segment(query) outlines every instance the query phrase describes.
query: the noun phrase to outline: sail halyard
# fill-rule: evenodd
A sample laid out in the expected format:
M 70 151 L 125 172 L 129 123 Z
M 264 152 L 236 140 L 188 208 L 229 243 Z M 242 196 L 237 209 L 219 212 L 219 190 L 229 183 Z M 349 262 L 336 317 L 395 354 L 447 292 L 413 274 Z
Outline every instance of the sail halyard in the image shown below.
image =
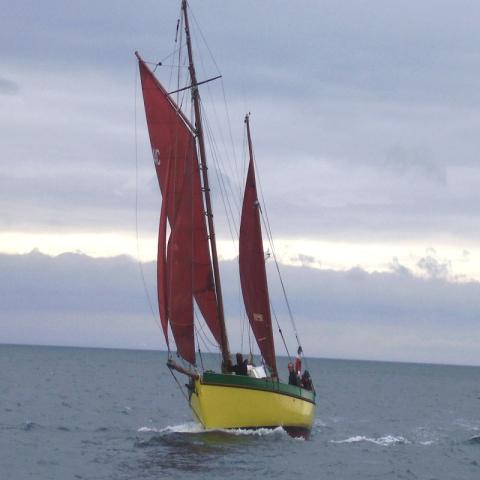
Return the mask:
M 166 227 L 166 219 L 170 223 L 171 233 L 167 248 L 164 239 L 159 238 L 161 248 L 167 249 L 166 272 L 166 287 L 158 283 L 156 289 L 163 289 L 168 293 L 159 292 L 159 308 L 163 308 L 160 303 L 168 305 L 168 315 L 179 354 L 190 363 L 195 364 L 193 313 L 193 296 L 216 341 L 221 342 L 220 326 L 218 320 L 216 298 L 201 189 L 201 185 L 194 131 L 191 124 L 136 52 L 138 58 L 148 127 L 157 176 L 165 205 L 166 218 L 160 219 L 159 236 Z M 192 240 L 188 242 L 178 240 L 187 236 Z M 163 261 L 159 247 L 159 263 Z M 167 333 L 162 319 L 162 329 Z M 167 165 L 170 171 L 167 176 Z M 184 292 L 181 296 L 177 291 Z M 182 274 L 176 275 L 181 270 Z
M 199 149 L 200 159 L 200 167 L 202 175 L 205 204 L 209 238 L 212 258 L 217 306 L 217 312 L 220 329 L 220 346 L 222 354 L 222 371 L 227 371 L 230 363 L 230 354 L 226 329 L 219 267 L 212 207 L 210 196 L 210 192 L 204 139 L 198 85 L 194 63 L 187 8 L 187 0 L 182 0 L 182 10 L 185 22 L 185 29 L 189 63 L 189 70 L 192 88 L 192 102 L 194 106 L 195 120 L 195 131 Z
M 245 118 L 249 151 L 249 163 L 242 209 L 239 242 L 239 265 L 242 293 L 248 318 L 261 353 L 267 365 L 271 370 L 274 377 L 278 378 L 278 373 L 276 363 L 267 279 L 266 274 L 262 235 L 260 220 L 260 206 L 257 195 L 252 142 L 250 133 L 249 120 L 248 114 Z

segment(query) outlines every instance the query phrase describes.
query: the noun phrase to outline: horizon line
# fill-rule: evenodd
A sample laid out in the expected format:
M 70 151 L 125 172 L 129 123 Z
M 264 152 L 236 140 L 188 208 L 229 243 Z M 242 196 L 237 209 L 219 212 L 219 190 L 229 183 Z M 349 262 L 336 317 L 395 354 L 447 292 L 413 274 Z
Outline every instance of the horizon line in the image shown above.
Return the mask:
M 325 357 L 313 355 L 303 357 L 307 359 L 334 361 L 356 362 L 379 363 L 387 363 L 413 365 L 436 366 L 479 368 L 480 364 L 447 363 L 439 362 L 425 362 L 417 361 L 395 360 L 384 359 L 362 358 L 340 357 Z M 168 353 L 168 350 L 137 347 L 120 347 L 77 345 L 44 344 L 16 343 L 8 343 L 0 342 L 0 347 L 29 347 L 77 349 L 104 350 L 117 350 L 130 351 L 147 352 Z M 202 355 L 216 355 L 221 356 L 221 352 L 202 352 Z M 279 358 L 284 358 L 288 359 L 289 357 L 285 355 L 275 355 Z

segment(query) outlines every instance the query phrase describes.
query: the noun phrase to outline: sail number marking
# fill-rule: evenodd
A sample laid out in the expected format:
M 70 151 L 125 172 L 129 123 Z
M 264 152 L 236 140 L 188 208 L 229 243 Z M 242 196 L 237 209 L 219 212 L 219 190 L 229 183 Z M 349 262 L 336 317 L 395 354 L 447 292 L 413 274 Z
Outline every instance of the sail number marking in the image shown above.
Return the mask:
M 152 153 L 155 165 L 160 166 L 160 152 L 158 148 L 152 148 Z

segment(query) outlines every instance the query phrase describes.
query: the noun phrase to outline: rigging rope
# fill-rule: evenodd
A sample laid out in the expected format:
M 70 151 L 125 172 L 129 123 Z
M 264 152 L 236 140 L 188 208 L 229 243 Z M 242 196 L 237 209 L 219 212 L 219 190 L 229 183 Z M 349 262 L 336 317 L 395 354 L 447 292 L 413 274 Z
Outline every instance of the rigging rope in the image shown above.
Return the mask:
M 211 155 L 214 162 L 216 176 L 219 187 L 220 194 L 224 208 L 230 233 L 231 238 L 235 246 L 235 239 L 238 239 L 238 227 L 234 219 L 232 208 L 223 176 L 221 172 L 220 164 L 215 149 L 215 142 L 207 117 L 203 114 L 205 121 L 205 129 L 209 143 Z
M 272 252 L 272 254 L 284 298 L 286 304 L 289 317 L 297 343 L 299 354 L 303 353 L 300 339 L 288 297 L 286 291 L 285 285 L 281 274 L 274 243 L 267 211 L 266 207 L 266 203 L 264 199 L 260 175 L 258 173 L 258 168 L 256 168 L 261 200 L 263 208 L 260 208 L 260 212 L 262 220 Z M 256 166 L 255 156 L 253 154 L 253 160 Z M 282 340 L 284 340 L 282 332 Z
M 228 107 L 223 80 L 222 81 L 222 91 L 230 140 L 233 153 L 233 161 L 234 165 L 232 178 L 239 184 L 239 194 L 233 191 L 233 184 L 220 173 L 225 170 L 226 164 L 223 162 L 213 135 L 211 127 L 201 104 L 201 113 L 204 120 L 205 130 L 209 145 L 211 157 L 213 159 L 220 195 L 223 205 L 231 238 L 234 245 L 238 242 L 239 230 L 234 210 L 240 215 L 240 206 L 244 177 L 239 181 L 239 172 Z M 262 220 L 272 252 L 286 305 L 297 343 L 301 345 L 294 318 L 286 292 L 275 249 L 268 216 L 265 205 L 261 183 L 259 178 L 261 199 L 265 209 L 265 217 L 261 209 Z M 186 56 L 184 56 L 182 66 L 183 28 L 183 15 L 180 15 L 175 32 L 175 42 L 179 45 L 173 52 L 157 63 L 155 68 L 162 65 L 164 61 L 178 53 L 178 65 L 164 65 L 171 68 L 170 73 L 170 83 L 175 69 L 177 73 L 176 78 L 177 88 L 180 88 L 181 80 L 181 69 L 186 66 Z M 200 356 L 201 354 L 199 341 L 203 342 L 209 352 L 207 341 L 214 346 L 206 334 L 195 311 L 196 323 L 195 329 Z M 192 11 L 191 13 L 196 29 L 190 34 L 194 35 L 198 31 L 218 73 L 220 71 L 210 48 Z M 243 351 L 243 343 L 245 324 L 248 325 L 248 340 L 250 349 L 252 353 L 251 334 L 251 327 L 244 312 L 241 330 L 241 345 Z M 289 359 L 290 354 L 273 305 L 270 306 L 280 335 Z M 211 100 L 215 125 L 219 125 L 218 115 L 213 100 Z M 142 279 L 152 313 L 155 317 L 146 285 L 142 269 Z M 186 97 L 186 92 L 180 97 L 177 92 L 177 105 L 182 106 Z M 223 140 L 222 129 L 217 127 L 223 147 L 228 143 Z M 211 98 L 210 85 L 207 83 L 207 90 Z M 239 288 L 239 303 L 241 304 L 241 293 Z M 137 249 L 138 247 L 138 224 L 137 226 Z M 200 56 L 202 67 L 204 61 Z M 138 199 L 136 196 L 136 210 Z M 228 167 L 232 168 L 231 162 Z
M 195 329 L 196 335 L 197 340 L 198 352 L 200 358 L 200 362 L 202 371 L 203 373 L 205 369 L 204 369 L 202 353 L 201 351 L 199 339 L 198 331 L 199 330 Z
M 270 302 L 270 307 L 276 322 L 278 330 L 280 335 L 286 351 L 290 361 L 291 361 L 291 356 L 288 349 L 282 330 L 279 324 L 277 316 L 275 310 L 271 301 Z
M 191 406 L 190 400 L 184 391 L 183 388 L 175 375 L 170 367 L 169 366 L 169 370 L 173 377 L 182 394 L 187 402 L 189 406 L 199 423 L 202 424 L 201 420 L 200 419 L 195 411 Z
M 228 128 L 228 132 L 234 165 L 230 167 L 230 173 L 233 179 L 239 184 L 240 188 L 238 196 L 232 192 L 232 197 L 234 201 L 241 200 L 242 194 L 241 190 L 242 186 L 239 176 L 240 171 L 238 167 L 237 156 L 233 136 L 230 117 L 223 78 L 220 79 L 223 98 L 223 104 L 225 108 L 225 112 L 227 119 L 226 123 Z M 198 22 L 193 12 L 191 12 L 191 17 L 193 18 L 196 28 L 192 31 L 192 35 L 195 37 L 198 30 L 198 32 L 202 41 L 206 48 L 216 70 L 218 75 L 222 75 L 220 69 Z M 217 114 L 216 103 L 213 99 L 213 97 L 210 84 L 207 84 L 207 90 L 209 95 L 211 106 L 217 125 L 217 130 L 221 138 L 222 145 L 226 146 L 227 144 L 223 136 L 223 131 L 220 125 L 224 125 L 225 122 L 218 121 L 219 115 Z M 206 71 L 205 65 L 202 57 L 200 55 L 200 63 L 204 71 Z M 237 205 L 237 210 L 240 211 L 238 204 Z
M 289 316 L 294 332 L 297 342 L 299 348 L 301 344 L 296 326 L 293 315 L 287 295 L 286 290 L 280 270 L 279 265 L 275 251 L 273 240 L 269 224 L 264 221 L 266 217 L 268 223 L 268 218 L 267 214 L 263 215 L 262 208 L 260 210 L 262 221 L 267 232 L 267 236 L 272 250 L 272 254 L 275 264 L 284 297 L 289 315 Z M 265 205 L 262 193 L 262 203 Z
M 219 345 L 215 343 L 211 340 L 210 339 L 205 331 L 203 326 L 198 317 L 196 310 L 194 311 L 196 322 L 194 325 L 196 330 L 197 328 L 197 324 L 201 332 L 201 337 L 204 344 L 209 353 L 212 353 L 210 349 L 208 347 L 207 343 L 211 345 L 215 350 L 219 351 L 220 349 Z
M 260 176 L 258 173 L 258 168 L 256 168 L 262 206 L 264 207 L 260 209 L 261 218 L 267 234 L 267 238 L 270 244 L 272 250 L 272 254 L 281 286 L 289 317 L 299 349 L 301 351 L 301 344 L 296 325 L 286 291 L 286 290 L 280 270 L 274 243 L 267 211 L 266 207 L 266 203 L 264 199 L 263 190 Z M 256 161 L 254 156 L 253 160 L 256 166 Z

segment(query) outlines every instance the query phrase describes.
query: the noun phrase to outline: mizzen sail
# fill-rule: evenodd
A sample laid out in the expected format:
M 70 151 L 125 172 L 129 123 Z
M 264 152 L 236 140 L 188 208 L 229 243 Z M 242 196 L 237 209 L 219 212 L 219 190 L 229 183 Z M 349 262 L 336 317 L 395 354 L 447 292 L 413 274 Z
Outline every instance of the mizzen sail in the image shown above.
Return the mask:
M 260 219 L 260 205 L 258 201 L 252 149 L 248 118 L 247 115 L 246 120 L 250 157 L 243 202 L 240 230 L 239 247 L 239 263 L 241 287 L 247 315 L 253 332 L 264 360 L 276 377 L 277 373 L 268 289 Z

